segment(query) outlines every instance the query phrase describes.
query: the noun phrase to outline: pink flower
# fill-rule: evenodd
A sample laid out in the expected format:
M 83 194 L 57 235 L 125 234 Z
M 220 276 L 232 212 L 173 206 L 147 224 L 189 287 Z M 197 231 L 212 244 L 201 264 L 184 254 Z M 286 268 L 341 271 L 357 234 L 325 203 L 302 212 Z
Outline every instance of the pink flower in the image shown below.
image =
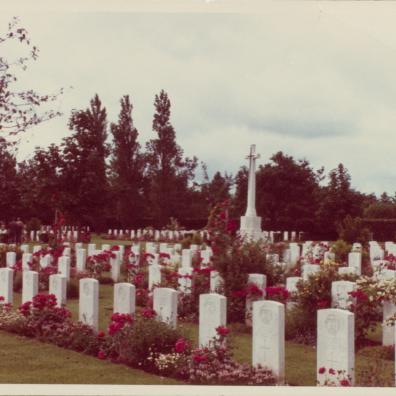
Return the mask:
M 149 319 L 152 318 L 156 316 L 156 312 L 151 308 L 146 308 L 142 310 L 142 316 Z
M 216 328 L 217 335 L 218 333 L 220 336 L 224 336 L 228 335 L 230 331 L 227 327 L 223 326 L 220 326 Z
M 178 353 L 183 353 L 185 350 L 187 346 L 187 343 L 185 339 L 183 338 L 181 338 L 177 340 L 175 344 L 175 351 Z
M 344 387 L 349 386 L 350 386 L 350 383 L 348 379 L 344 379 L 340 381 L 340 385 Z
M 101 360 L 107 359 L 106 358 L 106 356 L 104 352 L 103 351 L 99 351 L 97 355 L 97 357 Z
M 319 374 L 324 374 L 326 371 L 325 367 L 320 367 L 318 371 Z

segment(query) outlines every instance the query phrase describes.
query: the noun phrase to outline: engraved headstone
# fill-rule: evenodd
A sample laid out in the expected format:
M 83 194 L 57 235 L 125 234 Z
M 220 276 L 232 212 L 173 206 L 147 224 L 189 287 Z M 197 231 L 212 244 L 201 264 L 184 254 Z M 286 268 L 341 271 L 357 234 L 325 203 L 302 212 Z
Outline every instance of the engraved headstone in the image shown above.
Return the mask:
M 182 267 L 185 268 L 191 268 L 192 266 L 192 251 L 189 249 L 183 249 L 182 252 Z
M 99 301 L 99 284 L 98 280 L 90 278 L 80 278 L 80 282 L 79 309 L 79 319 L 81 322 L 93 327 L 96 330 L 98 330 L 98 325 L 99 313 L 98 309 Z
M 384 301 L 383 304 L 383 312 L 382 335 L 382 345 L 387 346 L 396 344 L 395 343 L 395 338 L 394 326 L 390 325 L 390 323 L 387 323 L 387 319 L 391 318 L 392 316 L 393 318 L 396 313 L 396 304 L 390 301 Z
M 86 265 L 87 253 L 86 249 L 81 248 L 76 250 L 76 266 L 77 272 L 80 272 L 85 271 Z
M 59 258 L 58 263 L 58 273 L 66 277 L 66 280 L 69 281 L 70 279 L 70 268 L 71 266 L 70 261 L 70 257 L 66 256 L 63 256 Z
M 361 275 L 362 256 L 360 252 L 350 252 L 348 255 L 348 266 L 356 269 L 357 275 Z
M 201 294 L 199 301 L 199 347 L 206 347 L 217 335 L 216 329 L 217 327 L 226 325 L 226 306 L 227 302 L 226 297 L 215 293 L 208 294 Z
M 32 271 L 23 271 L 22 280 L 22 303 L 24 303 L 28 301 L 32 301 L 34 296 L 38 295 L 38 272 Z
M 157 315 L 156 318 L 170 325 L 171 327 L 176 328 L 177 320 L 177 299 L 178 293 L 176 290 L 169 288 L 155 288 L 153 295 L 153 308 Z
M 134 314 L 135 310 L 135 286 L 129 283 L 116 283 L 114 286 L 114 307 L 112 311 L 125 314 Z
M 218 271 L 211 271 L 210 274 L 210 293 L 218 293 L 222 291 L 223 290 L 221 290 L 224 283 L 224 282 L 221 276 Z
M 337 371 L 345 372 L 345 379 L 350 378 L 350 382 L 353 387 L 354 383 L 354 361 L 355 357 L 354 350 L 355 343 L 354 330 L 354 314 L 346 310 L 332 308 L 328 309 L 318 310 L 317 329 L 317 378 L 318 384 L 322 385 L 326 379 L 328 374 L 328 370 L 331 368 Z M 320 373 L 319 369 L 325 367 L 326 373 Z
M 54 274 L 49 276 L 49 293 L 55 295 L 57 302 L 57 306 L 60 307 L 66 304 L 66 295 L 67 281 L 66 277 L 60 274 Z
M 16 253 L 12 251 L 6 253 L 6 266 L 9 267 L 13 267 L 16 263 Z
M 252 341 L 253 347 L 252 362 L 253 366 L 260 365 L 271 369 L 277 378 L 279 383 L 284 383 L 285 359 L 285 312 L 283 304 L 275 301 L 257 301 L 253 303 L 253 326 Z
M 149 265 L 148 270 L 148 289 L 151 290 L 152 290 L 153 286 L 156 285 L 160 284 L 162 279 L 161 268 L 159 265 L 152 264 L 154 265 Z
M 353 302 L 354 302 L 354 298 L 349 294 L 354 291 L 355 291 L 357 287 L 355 282 L 347 281 L 333 281 L 332 284 L 331 289 L 332 303 L 332 307 L 337 308 L 344 309 L 348 309 Z
M 23 253 L 22 258 L 22 269 L 23 271 L 27 270 L 31 270 L 30 269 L 29 263 L 32 263 L 33 257 L 34 256 L 30 253 Z
M 1 302 L 4 303 L 8 303 L 12 304 L 13 302 L 13 275 L 14 271 L 12 269 L 8 268 L 0 268 L 0 295 L 5 299 Z
M 192 283 L 192 279 L 191 279 L 193 271 L 193 269 L 191 268 L 185 268 L 183 267 L 178 269 L 179 278 L 178 279 L 179 290 L 184 293 L 191 293 Z

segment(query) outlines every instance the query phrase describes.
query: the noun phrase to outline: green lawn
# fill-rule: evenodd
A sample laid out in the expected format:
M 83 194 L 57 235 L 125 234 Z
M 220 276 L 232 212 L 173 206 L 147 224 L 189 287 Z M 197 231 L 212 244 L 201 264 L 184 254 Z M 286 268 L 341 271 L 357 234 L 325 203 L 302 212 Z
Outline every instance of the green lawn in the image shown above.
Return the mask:
M 132 369 L 122 365 L 118 365 L 72 351 L 0 331 L 0 348 L 1 352 L 0 367 L 0 383 L 9 383 L 13 384 L 30 383 L 53 384 L 182 384 L 175 380 L 152 375 L 139 370 Z

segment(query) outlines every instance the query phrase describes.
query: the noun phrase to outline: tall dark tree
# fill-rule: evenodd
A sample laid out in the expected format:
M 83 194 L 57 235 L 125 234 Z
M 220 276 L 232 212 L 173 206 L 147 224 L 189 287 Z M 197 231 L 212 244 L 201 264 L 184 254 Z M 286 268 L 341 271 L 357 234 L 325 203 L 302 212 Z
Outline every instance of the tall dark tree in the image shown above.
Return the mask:
M 16 165 L 16 160 L 13 154 L 9 152 L 9 150 L 5 140 L 0 138 L 0 211 L 2 219 L 8 221 L 18 213 L 16 212 L 20 209 L 19 200 L 19 193 L 18 189 L 19 183 Z
M 106 143 L 107 133 L 107 114 L 97 94 L 90 102 L 90 107 L 84 110 L 73 111 L 69 123 L 69 128 L 75 133 L 71 136 L 66 138 L 62 144 L 63 150 L 64 165 L 62 171 L 63 184 L 65 188 L 62 196 L 63 204 L 68 220 L 77 224 L 88 225 L 98 230 L 103 228 L 106 216 L 108 188 L 106 173 L 106 159 L 109 154 L 109 149 Z
M 362 216 L 362 207 L 366 199 L 364 195 L 354 190 L 351 186 L 351 178 L 348 171 L 343 164 L 339 164 L 337 168 L 333 169 L 329 174 L 329 180 L 328 185 L 322 188 L 320 195 L 320 203 L 317 215 L 317 226 L 323 230 L 330 233 L 336 231 L 337 227 L 346 217 L 348 215 L 352 217 Z
M 157 226 L 163 226 L 169 221 L 170 217 L 180 218 L 188 215 L 188 202 L 185 195 L 188 195 L 189 183 L 194 178 L 194 170 L 197 165 L 197 159 L 183 158 L 183 151 L 176 141 L 176 133 L 170 121 L 170 112 L 171 104 L 167 94 L 162 90 L 159 95 L 155 95 L 155 112 L 153 120 L 153 129 L 157 136 L 155 139 L 151 139 L 146 145 L 147 159 L 148 164 L 147 171 L 147 175 L 149 179 L 148 196 L 148 214 Z
M 19 164 L 19 187 L 21 203 L 23 210 L 22 217 L 35 217 L 39 218 L 46 224 L 52 224 L 56 209 L 60 208 L 62 191 L 64 187 L 60 177 L 60 171 L 62 167 L 62 157 L 59 147 L 53 144 L 46 149 L 36 147 L 34 154 L 32 158 Z
M 114 214 L 118 224 L 124 227 L 136 225 L 136 221 L 141 219 L 143 206 L 142 192 L 143 184 L 143 157 L 140 151 L 140 145 L 137 140 L 138 132 L 133 124 L 132 113 L 133 106 L 130 102 L 129 96 L 127 95 L 121 99 L 121 108 L 117 124 L 111 123 L 111 132 L 113 136 L 113 141 L 111 165 L 111 186 L 115 210 Z
M 314 215 L 317 208 L 317 197 L 318 183 L 321 178 L 323 170 L 314 171 L 307 160 L 296 160 L 291 156 L 279 152 L 271 157 L 271 163 L 259 167 L 257 174 L 257 209 L 258 213 L 263 219 L 263 225 L 269 227 L 270 229 L 311 230 L 315 220 Z
M 232 176 L 225 173 L 224 176 L 218 170 L 214 175 L 211 181 L 204 186 L 204 193 L 206 196 L 206 200 L 208 204 L 209 209 L 215 205 L 225 200 L 230 198 L 230 190 L 233 183 L 233 180 Z

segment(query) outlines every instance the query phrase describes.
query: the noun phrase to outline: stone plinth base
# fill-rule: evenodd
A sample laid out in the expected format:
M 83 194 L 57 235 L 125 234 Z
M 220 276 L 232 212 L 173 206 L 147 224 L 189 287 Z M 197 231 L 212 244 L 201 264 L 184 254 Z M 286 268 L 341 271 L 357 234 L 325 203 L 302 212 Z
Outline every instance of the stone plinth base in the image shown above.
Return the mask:
M 261 217 L 257 216 L 241 216 L 240 227 L 240 235 L 245 238 L 248 239 L 254 240 L 258 240 L 262 238 L 261 221 Z

